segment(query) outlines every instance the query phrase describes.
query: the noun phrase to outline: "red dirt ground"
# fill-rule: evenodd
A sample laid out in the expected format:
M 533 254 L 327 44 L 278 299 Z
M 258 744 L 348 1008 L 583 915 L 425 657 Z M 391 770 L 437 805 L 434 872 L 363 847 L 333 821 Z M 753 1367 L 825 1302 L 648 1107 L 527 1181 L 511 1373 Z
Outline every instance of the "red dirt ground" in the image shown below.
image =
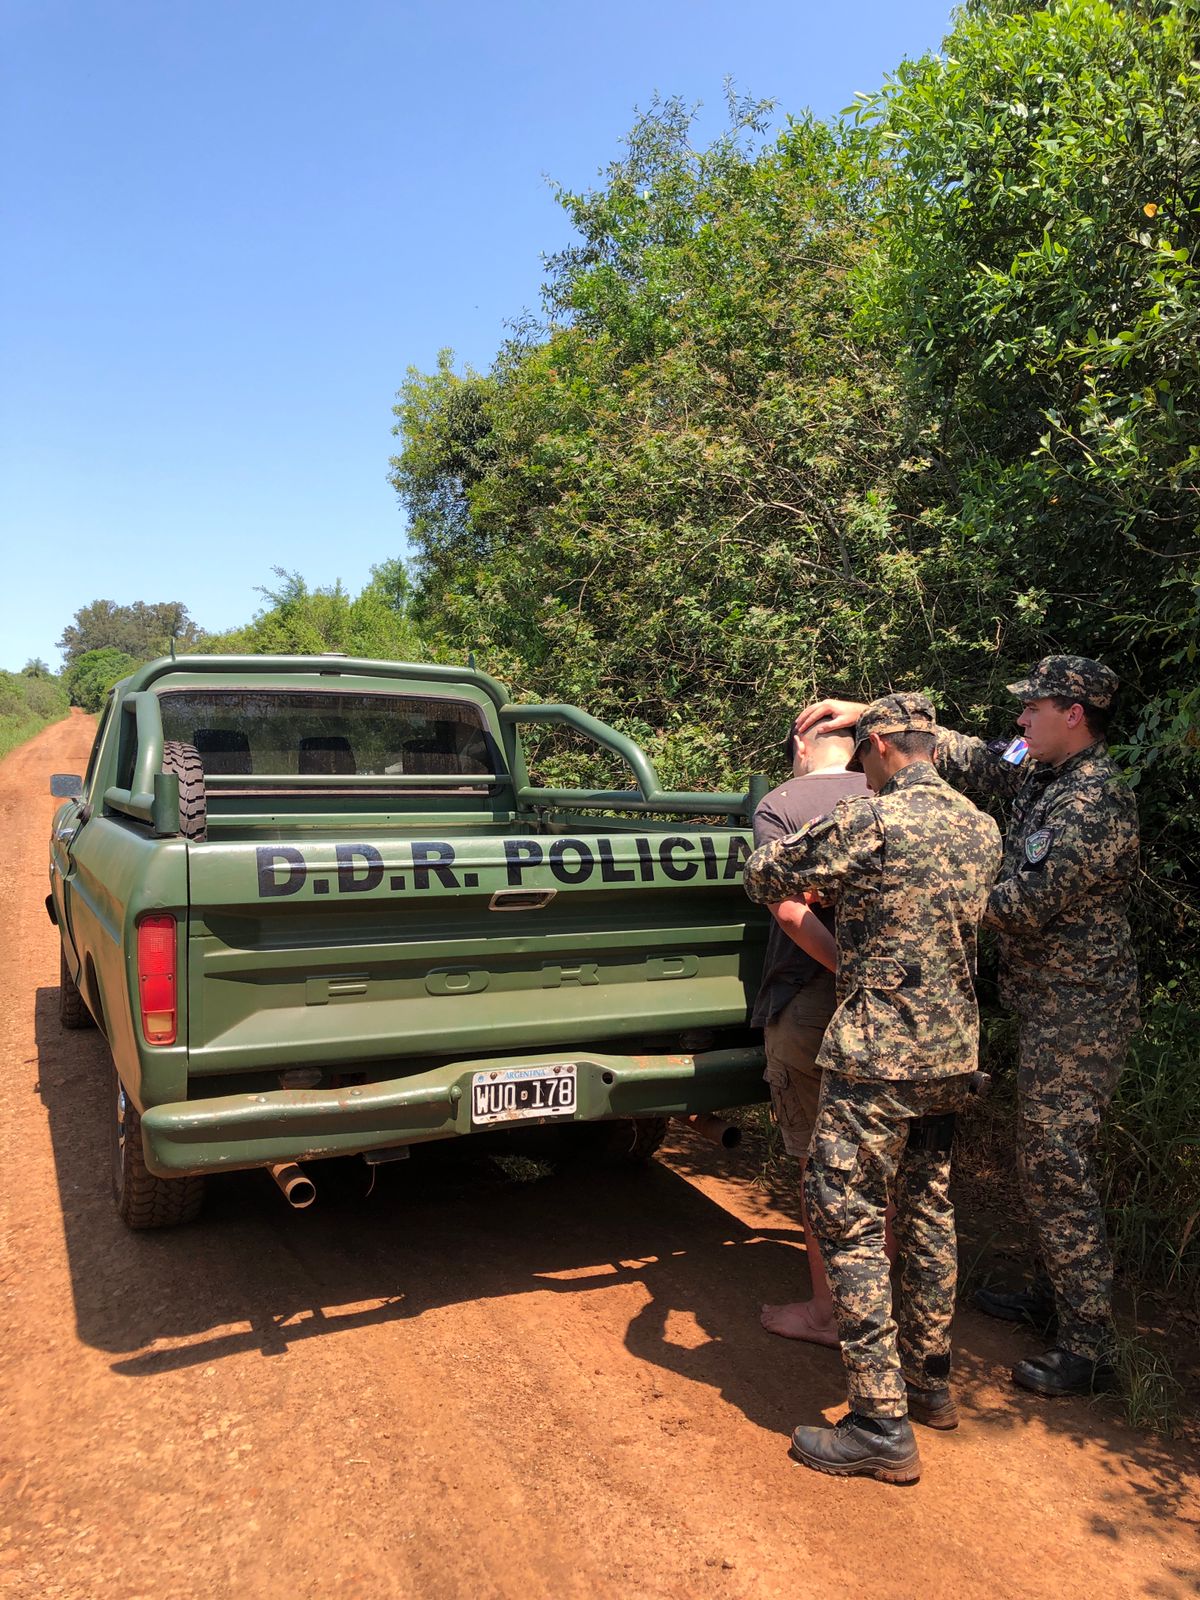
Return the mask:
M 0 1419 L 0 1591 L 23 1597 L 202 1597 L 660 1597 L 1054 1596 L 1183 1598 L 1200 1590 L 1200 1480 L 1191 1450 L 1128 1431 L 1114 1403 L 1042 1403 L 1011 1388 L 1006 1370 L 1028 1346 L 1022 1334 L 963 1312 L 956 1329 L 962 1429 L 920 1436 L 925 1476 L 912 1490 L 820 1477 L 787 1460 L 787 1431 L 798 1421 L 840 1415 L 844 1395 L 837 1353 L 784 1343 L 758 1328 L 758 1303 L 792 1297 L 806 1282 L 797 1225 L 718 1152 L 683 1137 L 644 1173 L 612 1179 L 515 1181 L 487 1162 L 432 1160 L 383 1169 L 369 1199 L 359 1168 L 318 1178 L 318 1204 L 294 1214 L 263 1174 L 233 1174 L 214 1184 L 203 1220 L 173 1234 L 129 1235 L 116 1218 L 108 1191 L 107 1053 L 98 1033 L 63 1033 L 57 1020 L 57 935 L 44 914 L 51 771 L 83 771 L 91 721 L 74 713 L 0 765 L 0 829 L 9 846 L 1 886 L 4 1183 L 0 1235 L 3 1397 Z

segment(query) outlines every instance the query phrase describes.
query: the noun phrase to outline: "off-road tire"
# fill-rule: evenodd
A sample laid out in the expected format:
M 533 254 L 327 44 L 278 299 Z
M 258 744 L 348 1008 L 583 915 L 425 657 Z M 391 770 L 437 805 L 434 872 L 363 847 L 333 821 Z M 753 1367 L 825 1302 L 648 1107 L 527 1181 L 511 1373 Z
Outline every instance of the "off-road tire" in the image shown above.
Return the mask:
M 173 740 L 164 742 L 162 769 L 164 773 L 177 775 L 179 782 L 179 832 L 186 840 L 202 842 L 206 840 L 207 813 L 205 775 L 202 761 L 195 747 L 189 743 Z
M 112 1188 L 118 1212 L 123 1222 L 132 1230 L 138 1231 L 176 1226 L 193 1220 L 200 1211 L 204 1193 L 204 1178 L 199 1176 L 164 1179 L 151 1173 L 146 1167 L 142 1142 L 139 1113 L 124 1091 L 114 1067 L 112 1075 Z
M 668 1119 L 645 1117 L 574 1125 L 557 1131 L 563 1136 L 549 1158 L 554 1166 L 564 1169 L 578 1165 L 612 1168 L 632 1168 L 646 1164 L 662 1144 L 668 1130 Z
M 602 1141 L 600 1158 L 605 1164 L 628 1167 L 640 1166 L 649 1161 L 662 1144 L 668 1131 L 669 1121 L 665 1118 L 635 1118 L 628 1122 L 602 1123 L 596 1125 L 598 1131 L 606 1135 Z
M 96 1026 L 95 1021 L 75 981 L 70 973 L 64 949 L 60 942 L 59 1020 L 64 1029 L 79 1030 Z

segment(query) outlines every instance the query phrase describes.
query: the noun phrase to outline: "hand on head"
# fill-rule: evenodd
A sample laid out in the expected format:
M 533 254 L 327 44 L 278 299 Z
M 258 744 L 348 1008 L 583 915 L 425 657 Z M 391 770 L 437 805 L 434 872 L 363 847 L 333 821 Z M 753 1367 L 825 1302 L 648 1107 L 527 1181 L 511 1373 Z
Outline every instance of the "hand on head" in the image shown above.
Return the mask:
M 853 730 L 861 713 L 865 708 L 865 703 L 853 701 L 827 698 L 807 705 L 796 717 L 793 730 L 796 737 L 802 737 L 818 724 L 824 724 L 824 732 L 845 729 Z

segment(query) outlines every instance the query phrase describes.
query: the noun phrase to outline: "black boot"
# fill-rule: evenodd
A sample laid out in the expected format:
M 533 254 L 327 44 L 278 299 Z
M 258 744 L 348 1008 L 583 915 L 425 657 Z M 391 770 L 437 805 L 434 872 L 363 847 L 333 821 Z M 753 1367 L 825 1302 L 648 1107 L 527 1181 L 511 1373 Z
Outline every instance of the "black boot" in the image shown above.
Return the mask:
M 938 1389 L 921 1389 L 909 1383 L 907 1387 L 908 1411 L 910 1420 L 940 1431 L 948 1431 L 958 1428 L 960 1419 L 957 1406 L 949 1387 Z
M 1057 1330 L 1057 1316 L 1052 1290 L 1036 1283 L 1032 1288 L 1012 1291 L 994 1288 L 980 1288 L 973 1296 L 975 1306 L 989 1316 L 1007 1321 L 1027 1324 L 1050 1338 Z
M 1042 1355 L 1019 1361 L 1012 1370 L 1012 1378 L 1019 1386 L 1043 1396 L 1054 1397 L 1109 1392 L 1117 1388 L 1117 1376 L 1111 1363 L 1104 1360 L 1092 1360 L 1056 1346 Z
M 920 1478 L 920 1460 L 916 1441 L 907 1418 L 871 1418 L 851 1411 L 833 1427 L 798 1427 L 792 1432 L 790 1453 L 795 1460 L 824 1473 L 836 1476 L 866 1475 L 885 1482 L 901 1485 L 915 1484 Z

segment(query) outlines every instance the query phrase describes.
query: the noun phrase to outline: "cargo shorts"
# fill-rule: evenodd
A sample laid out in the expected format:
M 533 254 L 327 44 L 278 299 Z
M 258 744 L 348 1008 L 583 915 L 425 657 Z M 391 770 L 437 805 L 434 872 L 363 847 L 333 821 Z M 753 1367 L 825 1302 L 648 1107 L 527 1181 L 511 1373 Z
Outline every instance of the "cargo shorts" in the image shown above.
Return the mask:
M 807 1157 L 820 1097 L 822 1069 L 817 1066 L 817 1057 L 828 1024 L 836 1008 L 834 973 L 822 972 L 807 984 L 763 1027 L 767 1066 L 763 1076 L 769 1087 L 773 1112 L 787 1153 L 801 1159 Z

